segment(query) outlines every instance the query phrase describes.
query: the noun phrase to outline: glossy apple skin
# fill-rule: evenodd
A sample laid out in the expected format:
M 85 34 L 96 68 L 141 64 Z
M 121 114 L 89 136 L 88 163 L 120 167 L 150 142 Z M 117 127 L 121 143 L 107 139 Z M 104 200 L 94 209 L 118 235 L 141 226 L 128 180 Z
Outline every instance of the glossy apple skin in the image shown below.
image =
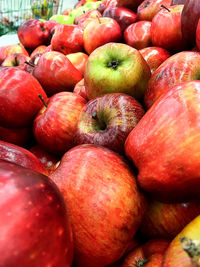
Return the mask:
M 109 43 L 98 48 L 90 55 L 86 64 L 85 72 L 84 76 L 86 91 L 88 99 L 91 99 L 104 94 L 109 93 L 124 93 L 128 94 L 132 96 L 138 100 L 143 100 L 144 92 L 147 86 L 148 81 L 151 75 L 149 66 L 148 65 L 142 56 L 139 51 L 125 44 L 119 43 Z M 119 61 L 121 63 L 116 67 L 109 67 L 107 63 L 112 64 Z M 99 67 L 97 72 L 95 68 Z
M 199 191 L 200 179 L 198 174 L 200 164 L 198 154 L 200 144 L 199 141 L 199 126 L 200 118 L 199 114 L 200 100 L 200 81 L 192 81 L 176 85 L 170 89 L 167 93 L 160 97 L 146 113 L 129 135 L 125 144 L 125 151 L 128 158 L 132 160 L 139 171 L 138 178 L 138 182 L 142 189 L 148 192 L 157 199 L 164 202 L 184 202 L 192 199 L 199 198 Z
M 75 244 L 75 253 L 74 262 L 76 266 L 86 266 L 88 267 L 107 266 L 120 259 L 128 247 L 134 235 L 137 230 L 145 211 L 146 202 L 143 196 L 139 191 L 137 186 L 135 177 L 131 170 L 123 159 L 116 153 L 104 147 L 86 144 L 74 147 L 63 155 L 60 164 L 56 170 L 50 177 L 57 185 L 63 194 L 66 201 L 74 235 Z
M 147 88 L 145 92 L 145 107 L 150 108 L 155 101 L 163 94 L 169 91 L 172 86 L 186 81 L 194 80 L 198 80 L 199 78 L 200 54 L 197 52 L 188 51 L 184 51 L 173 55 L 164 61 L 156 70 L 149 80 Z
M 84 48 L 87 53 L 90 54 L 97 48 L 107 43 L 112 42 L 118 42 L 122 39 L 121 29 L 119 25 L 115 19 L 109 18 L 102 17 L 102 18 L 97 19 L 93 19 L 85 28 L 83 34 L 83 38 Z
M 53 155 L 49 153 L 42 147 L 38 144 L 37 144 L 33 146 L 28 150 L 31 152 L 37 157 L 44 166 L 46 168 L 47 172 L 48 175 L 55 171 L 59 163 L 60 158 Z
M 37 157 L 32 153 L 26 149 L 23 148 L 17 145 L 16 145 L 0 140 L 0 158 L 1 160 L 5 160 L 16 164 L 22 166 L 26 168 L 32 169 L 40 173 L 45 174 L 47 173 L 45 169 Z
M 74 67 L 74 66 L 66 56 L 59 52 L 51 51 L 53 52 L 47 52 L 42 55 L 39 59 L 38 62 L 34 68 L 33 72 L 33 76 L 38 80 L 44 89 L 48 96 L 51 96 L 56 93 L 63 91 L 72 91 L 77 82 L 78 82 L 82 79 L 82 75 L 80 71 Z
M 38 46 L 47 44 L 49 40 L 49 34 L 50 34 L 49 30 L 41 20 L 34 19 L 30 19 L 22 23 L 18 29 L 18 30 L 17 34 L 20 41 L 24 47 L 30 49 L 34 49 Z
M 17 44 L 15 45 L 9 45 L 0 47 L 0 66 L 5 59 L 7 57 L 13 54 L 19 53 L 23 53 L 24 55 L 29 56 L 28 52 L 26 50 L 22 45 Z
M 124 37 L 125 43 L 139 50 L 140 49 L 151 46 L 151 24 L 153 24 L 149 21 L 139 21 L 130 25 L 125 29 L 124 33 Z
M 65 55 L 72 53 L 81 52 L 83 51 L 83 32 L 81 28 L 77 25 L 67 25 L 61 24 L 57 26 L 56 25 L 55 31 L 52 37 L 51 41 L 51 45 L 53 50 L 56 51 L 63 53 Z
M 8 67 L 16 67 L 20 69 L 25 70 L 27 64 L 25 62 L 30 60 L 30 57 L 29 57 L 22 53 L 17 53 L 10 55 L 7 57 L 5 59 L 2 63 L 1 66 Z
M 150 68 L 151 72 L 152 75 L 158 67 L 168 58 L 172 55 L 165 49 L 160 47 L 147 47 L 140 50 L 139 50 L 142 55 L 146 61 Z
M 53 95 L 50 99 L 47 108 L 45 107 L 42 108 L 36 117 L 33 124 L 33 132 L 36 139 L 39 144 L 45 148 L 49 153 L 61 155 L 73 146 L 73 137 L 76 124 L 79 116 L 82 109 L 86 103 L 86 100 L 80 96 L 71 92 L 61 92 Z
M 75 93 L 79 95 L 88 101 L 88 100 L 85 87 L 84 79 L 81 80 L 81 81 L 76 84 L 74 88 L 73 93 Z
M 135 22 L 136 20 L 136 13 L 131 10 L 127 8 L 117 7 L 109 7 L 105 9 L 103 13 L 103 17 L 110 17 L 116 20 L 120 26 L 122 32 L 131 24 Z
M 197 26 L 196 35 L 196 44 L 199 51 L 200 51 L 200 18 Z
M 183 228 L 193 219 L 200 214 L 200 201 L 196 201 L 198 200 L 182 203 L 165 203 L 157 201 L 151 198 L 148 203 L 148 207 L 144 217 L 140 226 L 140 230 L 146 238 L 164 238 L 173 239 L 176 235 L 180 233 Z
M 142 0 L 133 0 L 135 1 L 131 0 L 117 0 L 117 6 L 120 7 L 125 7 L 130 9 L 134 11 L 137 11 L 138 6 L 144 1 Z
M 0 125 L 4 127 L 11 128 L 24 128 L 30 126 L 36 114 L 42 106 L 42 101 L 38 98 L 38 94 L 41 94 L 46 101 L 47 97 L 43 89 L 39 83 L 32 75 L 27 72 L 15 67 L 4 67 L 0 69 Z
M 45 45 L 41 45 L 37 47 L 36 47 L 32 53 L 31 52 L 30 58 L 32 58 L 37 54 L 39 54 L 37 53 L 41 54 L 46 50 L 47 46 Z
M 181 26 L 182 30 L 183 38 L 186 42 L 188 46 L 188 48 L 192 48 L 195 46 L 196 32 L 197 25 L 200 17 L 200 8 L 199 1 L 195 0 L 186 0 L 184 6 L 182 13 L 181 20 Z
M 94 144 L 103 146 L 108 148 L 116 152 L 123 154 L 124 152 L 124 144 L 127 137 L 130 132 L 136 125 L 145 113 L 143 108 L 141 104 L 132 97 L 128 95 L 120 93 L 113 93 L 98 97 L 88 102 L 82 110 L 77 123 L 74 135 L 74 141 L 76 145 L 85 144 Z M 95 117 L 92 116 L 95 112 Z
M 82 74 L 83 75 L 84 75 L 85 67 L 86 63 L 88 59 L 88 55 L 86 53 L 80 52 L 76 52 L 78 53 L 72 53 L 65 56 L 70 60 L 70 61 Z
M 75 24 L 79 25 L 80 24 L 84 21 L 89 18 L 93 18 L 91 19 L 95 18 L 95 20 L 98 16 L 99 18 L 103 16 L 102 15 L 98 10 L 91 9 L 89 10 L 84 13 L 80 15 L 75 18 L 74 23 Z
M 193 240 L 199 240 L 200 238 L 200 230 L 199 232 L 200 226 L 200 216 L 198 216 L 190 222 L 174 239 L 170 244 L 168 248 L 165 253 L 162 267 L 194 267 L 198 265 L 192 264 L 192 263 L 190 258 L 187 253 L 183 250 L 180 240 L 183 237 L 187 237 L 192 239 Z
M 97 9 L 102 15 L 104 11 L 107 7 L 116 7 L 117 5 L 117 1 L 115 0 L 106 0 L 102 1 L 102 2 L 98 7 Z
M 170 243 L 170 241 L 166 239 L 151 239 L 144 244 L 139 246 L 131 251 L 125 258 L 122 263 L 121 267 L 132 267 L 136 266 L 155 267 L 161 267 L 164 254 Z M 142 265 L 142 263 L 145 259 L 146 261 L 144 265 Z
M 10 143 L 20 146 L 22 146 L 27 143 L 27 141 L 31 139 L 32 135 L 32 131 L 31 128 L 25 128 L 13 129 L 0 126 L 0 140 Z
M 186 46 L 184 41 L 183 38 L 181 28 L 181 14 L 183 9 L 183 5 L 173 5 L 175 6 L 168 7 L 170 11 L 170 12 L 164 8 L 157 13 L 154 17 L 152 21 L 151 34 L 152 42 L 154 46 L 158 46 L 174 52 L 180 51 L 184 50 Z
M 15 267 L 28 266 L 32 267 L 41 266 L 53 266 L 51 267 L 65 266 L 70 267 L 72 263 L 73 251 L 73 241 L 71 228 L 67 214 L 66 206 L 63 197 L 55 184 L 46 176 L 29 169 L 19 166 L 15 164 L 0 160 L 0 178 L 1 182 L 0 199 L 0 228 L 4 230 L 1 231 L 0 254 L 1 252 L 0 266 L 17 266 Z
M 169 7 L 171 4 L 171 0 L 145 0 L 138 6 L 137 11 L 137 20 L 148 21 L 152 21 L 153 17 L 162 9 L 161 4 L 162 4 L 167 7 Z

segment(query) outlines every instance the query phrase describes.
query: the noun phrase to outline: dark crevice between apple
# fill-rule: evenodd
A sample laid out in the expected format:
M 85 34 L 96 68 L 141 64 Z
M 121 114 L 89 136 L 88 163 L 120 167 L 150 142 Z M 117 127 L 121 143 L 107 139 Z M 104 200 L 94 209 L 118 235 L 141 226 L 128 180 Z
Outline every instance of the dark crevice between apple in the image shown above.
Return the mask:
M 149 261 L 146 259 L 140 259 L 142 260 L 138 260 L 136 264 L 136 267 L 141 267 L 145 266 L 145 264 Z
M 184 250 L 188 255 L 191 259 L 191 262 L 196 265 L 194 266 L 200 267 L 200 240 L 193 240 L 189 238 L 184 236 L 183 238 L 182 236 L 180 240 L 181 244 L 181 245 Z
M 96 111 L 92 112 L 92 117 L 96 122 L 96 124 L 95 124 L 97 128 L 97 130 L 104 131 L 106 130 L 107 126 L 105 122 L 101 119 L 102 120 L 99 119 L 96 112 L 94 112 Z

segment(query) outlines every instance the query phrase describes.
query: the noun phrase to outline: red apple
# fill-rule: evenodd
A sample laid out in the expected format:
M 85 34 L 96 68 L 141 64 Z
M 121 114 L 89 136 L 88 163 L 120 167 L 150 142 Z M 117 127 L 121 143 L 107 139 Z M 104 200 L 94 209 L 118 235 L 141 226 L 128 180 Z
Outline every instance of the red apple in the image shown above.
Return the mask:
M 145 0 L 138 6 L 137 11 L 137 20 L 139 20 L 152 21 L 153 17 L 162 9 L 161 5 L 168 7 L 171 5 L 171 0 Z
M 33 132 L 36 139 L 39 144 L 45 148 L 45 150 L 53 154 L 62 154 L 66 151 L 73 146 L 73 138 L 76 124 L 79 116 L 82 109 L 86 103 L 86 100 L 80 96 L 71 92 L 59 92 L 61 93 L 54 94 L 49 100 L 47 107 L 43 107 L 35 118 L 33 126 Z
M 78 52 L 82 52 L 83 48 L 83 32 L 81 28 L 77 25 L 69 25 L 61 24 L 57 26 L 56 25 L 55 31 L 52 37 L 51 42 L 52 49 L 55 51 L 58 51 L 64 54 L 65 55 L 72 53 Z
M 80 24 L 84 21 L 89 18 L 95 18 L 95 20 L 98 16 L 99 18 L 103 16 L 102 15 L 98 10 L 90 9 L 89 10 L 82 14 L 76 17 L 74 21 L 74 24 Z
M 100 46 L 101 46 L 110 42 L 118 42 L 120 41 L 122 36 L 120 27 L 116 20 L 115 20 L 111 18 L 97 18 L 99 19 L 94 19 L 90 21 L 84 30 L 83 37 L 84 47 L 85 51 L 89 54 L 93 51 Z
M 148 207 L 144 217 L 140 226 L 140 230 L 146 238 L 165 238 L 172 239 L 193 219 L 200 214 L 200 201 L 195 200 L 187 203 L 165 203 L 157 201 L 150 199 L 148 203 Z
M 63 12 L 62 10 L 62 15 L 69 15 L 72 11 L 72 9 L 70 8 L 66 8 L 66 10 L 65 8 Z
M 55 27 L 60 24 L 60 23 L 54 20 L 48 20 L 44 22 L 45 28 L 46 26 L 49 30 L 50 32 L 50 36 L 54 31 Z
M 30 60 L 30 57 L 29 57 L 22 53 L 18 53 L 14 54 L 7 56 L 3 62 L 2 62 L 1 66 L 16 67 L 20 69 L 25 70 L 26 66 L 26 65 L 25 61 L 26 62 Z
M 122 32 L 131 24 L 135 22 L 136 20 L 136 13 L 135 13 L 131 10 L 127 8 L 117 7 L 109 7 L 105 9 L 103 13 L 103 17 L 109 17 L 115 19 L 118 23 L 120 27 Z
M 17 34 L 20 41 L 24 47 L 30 49 L 34 49 L 38 46 L 47 44 L 49 40 L 49 34 L 50 34 L 49 30 L 41 20 L 35 19 L 29 19 L 24 22 L 19 26 Z
M 197 52 L 188 51 L 184 51 L 173 55 L 167 59 L 159 66 L 151 77 L 148 84 L 147 88 L 145 92 L 145 107 L 150 108 L 153 103 L 163 94 L 170 90 L 173 85 L 192 80 L 199 80 L 200 74 L 199 76 L 200 68 L 200 54 Z
M 34 56 L 24 63 L 26 64 L 26 65 L 24 70 L 32 74 L 33 74 L 34 67 L 37 65 L 39 59 L 42 55 L 44 53 L 36 53 Z
M 36 47 L 32 53 L 31 52 L 30 58 L 32 58 L 37 54 L 39 54 L 37 53 L 41 54 L 46 50 L 47 46 L 45 45 L 41 45 L 37 47 Z
M 139 21 L 137 22 L 132 24 L 127 27 L 124 32 L 124 37 L 125 43 L 139 50 L 140 49 L 151 46 L 151 24 L 153 24 L 149 21 Z
M 172 0 L 171 5 L 174 5 L 185 4 L 186 0 Z
M 130 9 L 134 11 L 136 11 L 138 7 L 143 1 L 144 0 L 117 0 L 117 6 L 120 7 L 125 7 Z
M 154 46 L 158 46 L 166 49 L 172 51 L 180 51 L 185 49 L 185 43 L 182 36 L 181 25 L 181 14 L 183 9 L 183 5 L 175 5 L 166 9 L 164 8 L 157 13 L 152 20 L 151 33 L 152 42 Z
M 200 16 L 200 7 L 199 0 L 186 0 L 184 6 L 181 17 L 181 24 L 183 39 L 184 39 L 188 46 L 188 48 L 192 48 L 195 46 L 196 30 L 197 26 Z
M 199 152 L 200 148 L 199 135 L 200 109 L 200 81 L 193 81 L 179 84 L 171 88 L 167 93 L 160 97 L 146 113 L 129 135 L 125 144 L 125 151 L 128 158 L 132 160 L 139 171 L 137 180 L 141 188 L 152 195 L 159 200 L 165 202 L 187 201 L 191 199 L 199 198 L 200 188 L 200 178 L 199 174 L 200 162 Z
M 27 143 L 27 141 L 31 139 L 32 135 L 32 131 L 31 128 L 21 128 L 15 129 L 11 128 L 7 128 L 0 126 L 0 140 L 17 145 L 22 146 Z
M 107 7 L 116 7 L 117 5 L 117 0 L 105 0 L 101 2 L 97 9 L 102 15 L 104 11 Z
M 63 91 L 72 91 L 77 82 L 78 82 L 82 79 L 82 75 L 80 71 L 74 67 L 74 66 L 66 56 L 59 52 L 55 52 L 53 51 L 51 52 L 47 52 L 42 55 L 41 56 L 38 61 L 34 68 L 33 72 L 33 76 L 38 80 L 43 87 L 46 93 L 50 96 L 56 93 Z
M 152 75 L 158 67 L 168 58 L 172 55 L 165 49 L 160 47 L 147 47 L 140 50 L 139 50 L 142 55 L 146 61 L 150 68 Z
M 4 60 L 5 60 L 5 58 L 13 54 L 19 53 L 23 53 L 24 55 L 29 56 L 28 52 L 26 50 L 22 45 L 18 44 L 14 45 L 9 45 L 0 47 L 0 66 Z
M 85 87 L 84 80 L 83 78 L 82 80 L 77 83 L 74 88 L 73 92 L 81 96 L 88 101 L 88 100 Z
M 200 51 L 200 18 L 197 26 L 196 35 L 196 44 L 199 51 Z
M 63 194 L 67 205 L 74 236 L 74 243 L 75 251 L 74 264 L 77 266 L 97 267 L 98 266 L 109 266 L 116 261 L 121 258 L 128 248 L 133 237 L 137 230 L 145 211 L 146 202 L 143 196 L 139 191 L 137 186 L 135 177 L 131 170 L 123 159 L 116 153 L 104 147 L 86 144 L 78 146 L 73 148 L 64 154 L 58 167 L 50 177 L 57 185 Z
M 29 73 L 18 68 L 12 67 L 4 67 L 0 69 L 0 125 L 4 127 L 13 128 L 24 128 L 30 126 L 36 114 L 42 106 L 42 103 L 38 96 L 40 93 L 44 99 L 48 99 L 47 98 L 46 94 L 41 86 L 37 80 Z
M 50 266 L 55 267 L 62 266 L 71 267 L 73 256 L 73 244 L 72 233 L 67 211 L 63 197 L 55 184 L 46 176 L 29 169 L 17 165 L 12 163 L 0 160 L 0 178 L 1 182 L 0 199 L 0 222 L 1 234 L 0 251 L 1 255 L 0 262 L 0 266 L 13 266 L 17 267 L 26 266 L 36 267 L 41 266 Z
M 82 73 L 83 76 L 84 74 L 85 67 L 88 57 L 88 55 L 82 52 L 76 52 L 78 53 L 73 53 L 66 55 L 66 56 L 74 66 L 76 68 Z
M 122 154 L 124 153 L 124 144 L 127 137 L 130 132 L 136 125 L 142 117 L 144 115 L 144 111 L 140 103 L 130 96 L 125 94 L 119 93 L 115 93 L 111 94 L 106 94 L 102 96 L 96 98 L 88 102 L 82 110 L 77 123 L 74 135 L 74 141 L 76 145 L 85 144 L 94 144 L 103 146 Z

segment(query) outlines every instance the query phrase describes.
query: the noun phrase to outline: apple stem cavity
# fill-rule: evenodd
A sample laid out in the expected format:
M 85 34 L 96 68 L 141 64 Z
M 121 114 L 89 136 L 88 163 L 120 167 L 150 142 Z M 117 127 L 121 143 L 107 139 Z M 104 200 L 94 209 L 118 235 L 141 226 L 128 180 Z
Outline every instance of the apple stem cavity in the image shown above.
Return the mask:
M 32 67 L 35 67 L 35 64 L 31 63 L 32 62 L 25 61 L 24 63 Z
M 200 240 L 193 240 L 185 236 L 180 239 L 181 245 L 184 251 L 188 254 L 191 259 L 192 263 L 196 265 L 194 266 L 200 267 Z
M 113 68 L 112 69 L 116 70 L 119 65 L 119 61 L 117 60 L 113 60 L 107 64 L 108 69 L 109 68 Z
M 136 267 L 141 267 L 145 266 L 145 264 L 149 261 L 146 259 L 140 259 L 142 260 L 138 260 L 136 264 Z
M 97 118 L 97 114 L 94 110 L 92 113 L 92 117 L 97 123 L 98 128 L 100 131 L 104 131 L 106 128 L 106 124 L 101 120 L 99 120 L 98 116 Z
M 41 100 L 45 107 L 47 108 L 47 104 L 44 99 L 42 95 L 40 93 L 38 96 Z
M 165 6 L 166 5 L 161 4 L 161 6 L 160 7 L 165 9 L 169 12 L 171 12 L 170 9 Z

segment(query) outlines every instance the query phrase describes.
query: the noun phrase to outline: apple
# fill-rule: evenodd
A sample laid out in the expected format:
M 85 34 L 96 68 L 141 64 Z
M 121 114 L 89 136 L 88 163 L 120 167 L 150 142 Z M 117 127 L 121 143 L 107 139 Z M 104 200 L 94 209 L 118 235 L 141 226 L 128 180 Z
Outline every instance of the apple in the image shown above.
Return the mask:
M 195 46 L 196 32 L 197 25 L 200 17 L 200 8 L 199 1 L 197 0 L 186 0 L 184 6 L 181 17 L 181 26 L 183 38 L 184 40 L 187 44 L 189 49 L 194 47 Z
M 0 160 L 3 160 L 11 162 L 24 167 L 27 168 L 32 169 L 38 172 L 43 174 L 47 174 L 46 170 L 42 164 L 36 156 L 32 153 L 26 149 L 16 145 L 0 140 Z
M 74 21 L 74 24 L 80 24 L 88 18 L 94 18 L 96 19 L 98 17 L 102 17 L 102 14 L 97 10 L 91 9 L 82 14 L 76 17 Z
M 33 131 L 35 138 L 40 145 L 47 151 L 53 154 L 60 155 L 64 153 L 73 146 L 73 137 L 75 129 L 76 124 L 79 116 L 82 109 L 86 104 L 86 100 L 80 96 L 71 92 L 59 92 L 61 93 L 54 94 L 49 100 L 47 107 L 44 106 L 37 115 L 34 121 L 33 126 Z
M 88 101 L 86 91 L 84 82 L 84 78 L 76 84 L 74 88 L 73 92 L 81 96 Z
M 71 8 L 67 8 L 62 11 L 62 15 L 69 15 L 72 11 L 72 9 Z
M 79 26 L 75 25 L 65 25 L 61 24 L 61 25 L 56 26 L 55 31 L 52 37 L 51 41 L 51 45 L 53 50 L 56 51 L 63 53 L 65 55 L 72 53 L 78 52 L 82 52 L 83 48 L 83 32 L 81 28 Z
M 129 267 L 133 266 L 140 267 L 146 266 L 151 267 L 161 267 L 164 254 L 170 243 L 170 241 L 166 239 L 151 239 L 144 244 L 137 247 L 132 250 L 125 258 L 120 266 L 123 267 Z
M 183 51 L 173 55 L 167 59 L 159 66 L 151 77 L 148 84 L 147 88 L 145 92 L 145 107 L 150 108 L 155 101 L 163 94 L 170 90 L 173 85 L 192 80 L 199 80 L 200 74 L 199 76 L 200 67 L 199 69 L 200 63 L 200 54 L 197 52 L 187 51 Z
M 103 13 L 107 7 L 116 7 L 117 5 L 117 0 L 105 0 L 101 2 L 97 9 L 102 15 Z
M 167 7 L 169 7 L 171 4 L 171 0 L 145 0 L 138 6 L 137 11 L 137 20 L 146 21 L 152 21 L 153 18 L 162 8 L 161 4 Z
M 138 6 L 144 1 L 142 0 L 133 0 L 135 1 L 131 0 L 117 0 L 117 6 L 120 7 L 125 7 L 130 9 L 134 11 L 137 11 Z
M 140 49 L 151 46 L 151 24 L 153 24 L 149 21 L 139 21 L 130 25 L 125 29 L 124 33 L 124 37 L 125 43 L 139 50 Z
M 196 44 L 199 51 L 200 51 L 200 18 L 197 26 L 196 35 Z
M 23 146 L 24 145 L 31 139 L 32 135 L 32 131 L 30 127 L 28 128 L 17 128 L 19 129 L 8 128 L 0 126 L 0 140 L 3 141 L 14 144 L 19 146 Z
M 120 41 L 122 36 L 120 27 L 116 20 L 115 20 L 111 18 L 101 17 L 103 18 L 93 19 L 85 28 L 83 34 L 83 43 L 85 51 L 89 54 L 90 54 L 98 47 L 110 42 L 118 42 Z
M 137 179 L 140 186 L 143 190 L 147 192 L 156 199 L 165 202 L 184 202 L 192 199 L 199 198 L 199 190 L 200 179 L 199 175 L 200 159 L 198 155 L 200 147 L 199 138 L 199 124 L 200 118 L 199 114 L 200 100 L 200 81 L 190 81 L 173 86 L 169 91 L 161 96 L 146 113 L 129 135 L 125 143 L 125 151 L 126 155 L 135 165 L 139 172 Z
M 29 19 L 22 23 L 19 27 L 17 33 L 19 40 L 25 48 L 32 49 L 32 50 L 36 48 L 36 47 L 40 45 L 44 45 L 48 44 L 49 38 L 49 34 L 50 34 L 49 30 L 45 25 L 45 23 L 37 19 Z
M 50 96 L 56 93 L 63 91 L 72 91 L 77 82 L 79 82 L 82 78 L 82 73 L 77 69 L 74 66 L 66 56 L 59 52 L 51 51 L 53 52 L 47 52 L 41 55 L 41 56 L 38 61 L 33 70 L 33 75 L 40 83 L 46 92 L 48 96 Z
M 46 101 L 47 97 L 46 94 L 38 81 L 30 74 L 27 72 L 15 67 L 2 67 L 0 70 L 0 126 L 11 128 L 25 128 L 30 126 L 36 114 L 42 106 L 42 103 L 38 96 L 40 93 Z
M 200 201 L 196 200 L 188 202 L 180 203 L 165 203 L 157 201 L 151 198 L 148 202 L 148 207 L 144 217 L 140 226 L 140 232 L 147 238 L 165 238 L 172 239 L 192 220 L 199 215 L 200 211 Z
M 39 53 L 40 54 L 41 54 L 46 50 L 47 46 L 45 45 L 41 45 L 37 47 L 36 47 L 30 55 L 30 58 L 33 58 L 35 55 Z
M 150 69 L 148 65 L 142 56 L 139 51 L 125 44 L 121 43 L 108 43 L 98 48 L 90 54 L 86 64 L 84 77 L 87 96 L 88 100 L 104 94 L 109 93 L 124 93 L 128 94 L 132 96 L 137 100 L 143 100 L 144 92 L 147 86 L 148 81 L 151 75 Z
M 179 4 L 177 5 L 181 4 L 185 4 L 186 0 L 172 0 L 171 5 L 176 5 Z
M 85 66 L 88 59 L 88 55 L 86 53 L 80 52 L 75 52 L 77 53 L 73 53 L 66 55 L 66 56 L 74 66 L 76 68 L 82 73 L 83 76 L 84 74 Z
M 135 176 L 123 158 L 116 153 L 104 147 L 87 144 L 74 147 L 64 154 L 58 167 L 50 177 L 57 185 L 65 198 L 74 235 L 74 247 L 75 251 L 74 262 L 75 266 L 85 266 L 90 267 L 105 266 L 109 266 L 123 256 L 130 244 L 138 228 L 144 214 L 146 205 L 145 199 L 137 187 Z
M 170 244 L 168 248 L 165 253 L 163 262 L 162 266 L 165 267 L 192 267 L 199 266 L 199 254 L 200 248 L 199 244 L 200 234 L 199 228 L 200 230 L 200 216 L 198 216 L 190 222 L 173 240 Z
M 10 55 L 6 57 L 4 61 L 2 62 L 1 66 L 16 67 L 20 69 L 24 70 L 26 66 L 26 63 L 25 62 L 30 60 L 30 57 L 29 57 L 22 53 L 17 53 Z
M 48 177 L 37 172 L 0 159 L 0 178 L 1 182 L 0 199 L 0 222 L 1 234 L 0 251 L 1 255 L 0 262 L 0 266 L 30 266 L 34 267 L 43 266 L 50 266 L 55 267 L 62 266 L 71 267 L 73 256 L 73 237 L 66 206 L 63 197 L 58 188 Z
M 39 58 L 43 55 L 43 53 L 46 53 L 44 52 L 42 53 L 36 53 L 36 54 L 31 57 L 33 58 L 31 58 L 27 61 L 25 63 L 26 65 L 24 70 L 30 73 L 31 74 L 33 74 L 33 71 L 38 62 Z
M 74 20 L 73 17 L 72 17 L 68 15 L 60 14 L 56 14 L 49 18 L 49 21 L 54 21 L 60 24 L 68 25 L 73 24 Z
M 108 17 L 112 18 L 116 20 L 120 26 L 122 32 L 131 24 L 135 22 L 136 20 L 136 13 L 135 13 L 131 10 L 127 8 L 119 7 L 109 7 L 105 9 L 103 13 L 103 17 Z
M 166 49 L 159 47 L 147 47 L 140 50 L 139 51 L 142 55 L 146 61 L 150 68 L 151 72 L 152 75 L 158 67 L 168 58 L 172 55 Z
M 113 93 L 111 94 L 107 94 L 98 97 L 88 102 L 82 110 L 77 123 L 74 134 L 74 141 L 76 145 L 85 144 L 94 144 L 103 146 L 122 154 L 124 153 L 124 144 L 127 137 L 130 132 L 136 125 L 145 113 L 141 104 L 137 101 L 131 96 L 121 93 Z
M 186 45 L 182 35 L 181 26 L 181 16 L 184 5 L 175 5 L 173 6 L 169 6 L 171 7 L 161 9 L 154 17 L 152 21 L 151 32 L 151 36 L 152 42 L 154 46 L 158 46 L 174 52 L 181 51 L 185 49 Z
M 5 60 L 5 58 L 13 54 L 19 53 L 23 53 L 24 55 L 29 56 L 29 55 L 25 48 L 20 44 L 17 44 L 13 45 L 9 45 L 0 47 L 0 66 L 4 60 Z

